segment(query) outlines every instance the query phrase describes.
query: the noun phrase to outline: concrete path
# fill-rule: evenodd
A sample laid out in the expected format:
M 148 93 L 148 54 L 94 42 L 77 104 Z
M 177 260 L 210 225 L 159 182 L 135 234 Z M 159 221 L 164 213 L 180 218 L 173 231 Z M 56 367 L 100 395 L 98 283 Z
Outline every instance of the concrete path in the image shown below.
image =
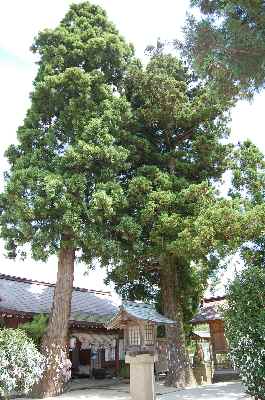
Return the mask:
M 173 393 L 168 394 L 164 394 L 158 397 L 159 400 L 239 400 L 243 399 L 246 400 L 250 400 L 250 397 L 246 395 L 243 388 L 241 384 L 237 382 L 224 382 L 226 383 L 221 383 L 206 385 L 202 387 L 192 388 L 177 391 Z
M 219 383 L 211 385 L 207 385 L 197 388 L 190 388 L 183 390 L 178 390 L 171 388 L 167 388 L 162 385 L 157 386 L 157 400 L 242 400 L 251 400 L 244 392 L 243 386 L 236 382 L 227 382 L 225 383 Z M 78 390 L 66 393 L 60 396 L 55 399 L 66 400 L 131 400 L 128 391 L 128 385 L 118 385 L 105 388 Z

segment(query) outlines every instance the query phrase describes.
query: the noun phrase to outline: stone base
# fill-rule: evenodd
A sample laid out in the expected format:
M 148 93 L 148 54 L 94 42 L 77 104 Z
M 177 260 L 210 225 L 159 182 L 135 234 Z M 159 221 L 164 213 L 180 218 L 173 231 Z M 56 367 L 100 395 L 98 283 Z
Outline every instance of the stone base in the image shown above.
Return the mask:
M 125 360 L 126 363 L 130 364 L 130 393 L 133 400 L 155 400 L 154 377 L 154 356 L 150 354 L 139 354 L 137 355 L 126 355 Z
M 198 385 L 200 385 L 212 383 L 212 368 L 210 364 L 206 363 L 206 364 L 200 367 L 196 367 L 192 368 L 193 376 L 193 384 Z

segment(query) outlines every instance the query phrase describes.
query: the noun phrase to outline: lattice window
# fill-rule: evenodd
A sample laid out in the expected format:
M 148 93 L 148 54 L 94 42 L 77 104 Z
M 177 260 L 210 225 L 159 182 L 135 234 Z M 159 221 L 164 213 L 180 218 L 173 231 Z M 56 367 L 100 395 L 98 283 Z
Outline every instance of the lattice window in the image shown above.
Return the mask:
M 146 345 L 150 345 L 154 344 L 154 329 L 152 325 L 150 324 L 149 324 L 145 326 L 145 334 L 144 339 L 145 337 L 145 343 Z
M 110 358 L 111 360 L 115 360 L 116 356 L 116 350 L 113 346 L 111 349 L 111 353 Z
M 135 326 L 131 327 L 129 327 L 129 345 L 140 345 L 140 331 L 139 327 Z
M 116 350 L 115 347 L 110 346 L 105 349 L 105 361 L 114 361 L 115 359 Z

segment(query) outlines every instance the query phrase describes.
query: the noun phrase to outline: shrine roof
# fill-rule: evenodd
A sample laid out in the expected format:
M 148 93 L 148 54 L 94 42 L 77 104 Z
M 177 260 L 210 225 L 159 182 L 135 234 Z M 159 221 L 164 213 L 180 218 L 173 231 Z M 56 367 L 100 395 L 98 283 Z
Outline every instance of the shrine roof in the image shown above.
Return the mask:
M 172 320 L 159 313 L 155 310 L 154 306 L 149 304 L 144 303 L 140 303 L 128 301 L 124 301 L 126 302 L 123 302 L 121 308 L 128 313 L 128 314 L 137 319 L 144 320 L 152 322 L 159 324 L 175 324 L 175 321 Z
M 223 320 L 222 312 L 222 308 L 226 305 L 226 302 L 225 297 L 219 297 L 217 298 L 205 299 L 198 311 L 191 321 L 192 324 L 196 324 L 207 323 L 210 321 L 221 320 Z
M 126 314 L 133 319 L 138 320 L 147 321 L 153 323 L 157 325 L 163 325 L 174 324 L 177 322 L 170 319 L 159 313 L 155 310 L 154 306 L 149 304 L 137 302 L 128 301 L 124 301 L 120 307 L 119 311 L 108 324 L 108 328 L 117 328 L 122 321 L 124 314 Z

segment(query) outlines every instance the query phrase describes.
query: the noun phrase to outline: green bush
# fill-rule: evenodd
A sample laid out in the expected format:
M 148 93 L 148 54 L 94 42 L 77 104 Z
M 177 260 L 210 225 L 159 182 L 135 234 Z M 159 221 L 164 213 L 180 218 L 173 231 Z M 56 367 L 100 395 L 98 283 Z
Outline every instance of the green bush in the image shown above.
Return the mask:
M 33 341 L 36 344 L 37 348 L 40 348 L 42 339 L 46 331 L 48 323 L 48 316 L 43 314 L 39 314 L 35 316 L 34 316 L 33 320 L 30 322 L 22 324 L 19 328 L 25 331 L 27 334 Z
M 123 360 L 121 360 L 120 365 L 120 369 L 119 374 L 122 378 L 129 379 L 130 377 L 130 368 L 129 364 L 125 364 L 125 361 Z
M 265 400 L 265 269 L 260 267 L 251 267 L 241 272 L 232 283 L 228 290 L 228 306 L 224 313 L 226 333 L 229 342 L 230 352 L 230 356 L 235 365 L 239 369 L 242 380 L 249 393 L 257 399 Z
M 43 372 L 45 364 L 45 360 L 44 356 L 40 354 L 33 342 L 26 334 L 25 332 L 19 329 L 2 329 L 0 332 L 0 396 L 6 397 L 13 392 L 28 393 L 34 384 L 38 382 Z

